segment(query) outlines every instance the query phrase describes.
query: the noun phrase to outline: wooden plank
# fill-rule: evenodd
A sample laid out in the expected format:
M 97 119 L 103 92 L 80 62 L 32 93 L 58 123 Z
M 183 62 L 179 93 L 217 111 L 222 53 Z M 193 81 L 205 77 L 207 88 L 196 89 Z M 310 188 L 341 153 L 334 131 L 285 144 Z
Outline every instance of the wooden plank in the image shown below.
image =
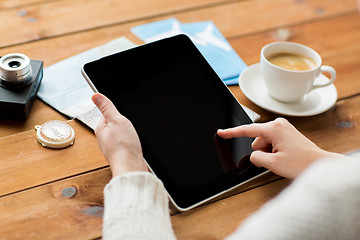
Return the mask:
M 41 0 L 16 0 L 18 1 L 10 0 L 1 0 L 0 3 L 0 10 L 12 8 L 17 8 L 30 5 L 37 4 L 42 4 L 45 2 Z M 51 1 L 58 1 L 56 0 L 47 0 L 48 2 Z M 21 14 L 20 12 L 19 14 Z
M 0 54 L 5 54 L 11 52 L 22 52 L 29 55 L 34 59 L 41 59 L 45 60 L 45 66 L 47 66 L 78 53 L 107 42 L 113 39 L 124 35 L 139 44 L 143 42 L 130 33 L 130 28 L 147 22 L 160 20 L 164 18 L 162 17 L 149 20 L 140 20 L 135 22 L 122 24 L 84 32 L 36 42 L 28 43 L 24 45 L 0 49 Z M 247 21 L 254 21 L 261 29 L 254 29 L 246 24 L 242 24 L 240 29 L 237 22 L 230 22 L 220 17 L 225 10 L 218 6 L 217 8 L 203 9 L 196 10 L 185 13 L 174 14 L 173 16 L 185 22 L 208 20 L 206 17 L 212 14 L 211 18 L 222 31 L 225 36 L 230 39 L 230 43 L 244 60 L 249 64 L 257 62 L 259 53 L 262 46 L 269 42 L 276 40 L 274 37 L 274 30 L 268 30 L 269 26 L 264 26 L 270 22 L 274 25 L 271 29 L 276 29 L 283 26 L 282 20 L 272 19 L 258 19 L 260 14 L 264 9 L 259 7 L 253 15 L 249 18 L 241 17 L 243 15 L 235 16 L 238 22 Z M 324 48 L 330 52 L 338 51 L 339 47 L 348 47 L 347 43 L 353 39 L 357 39 L 358 33 L 358 14 L 351 14 L 351 18 L 335 18 L 333 22 L 321 21 L 325 26 L 321 26 L 315 22 L 313 28 L 311 24 L 301 24 L 307 19 L 295 19 L 287 24 L 299 24 L 299 27 L 290 28 L 291 32 L 296 32 L 295 36 L 301 39 L 293 39 L 299 41 L 311 46 L 322 46 L 324 42 L 335 41 L 331 44 L 331 48 Z M 340 44 L 333 44 L 340 41 L 334 32 L 335 37 L 327 38 L 329 31 L 326 24 L 332 24 L 335 26 L 341 26 L 339 30 L 347 28 L 348 32 L 341 31 L 341 35 L 345 34 L 347 41 Z M 252 2 L 237 3 L 235 10 L 230 12 L 237 12 L 236 8 L 245 9 L 242 5 L 252 3 Z M 318 47 L 313 47 L 322 54 L 327 52 L 319 51 Z M 312 37 L 314 32 L 318 33 L 315 38 Z M 308 26 L 314 30 L 310 31 L 303 28 L 309 28 Z M 264 33 L 256 34 L 257 31 L 265 31 Z M 246 35 L 252 32 L 254 35 L 248 36 Z M 297 4 L 291 7 L 297 8 Z M 50 48 L 52 54 L 48 54 Z M 352 39 L 351 34 L 355 34 Z M 224 34 L 225 29 L 228 33 Z M 213 13 L 209 13 L 211 9 Z M 315 18 L 317 15 L 311 16 Z M 256 5 L 251 8 L 256 8 Z
M 187 22 L 197 21 L 213 20 L 225 37 L 229 38 L 243 35 L 247 35 L 279 28 L 286 26 L 309 22 L 313 22 L 322 19 L 330 18 L 341 15 L 358 12 L 358 9 L 356 0 L 347 0 L 339 2 L 335 0 L 327 1 L 324 0 L 310 1 L 276 0 L 264 0 L 260 1 L 252 1 L 238 2 L 215 8 L 211 8 L 196 12 L 194 11 L 180 14 L 177 18 L 183 22 Z
M 337 89 L 338 93 L 338 98 L 341 99 L 349 97 L 359 94 L 360 90 L 360 82 L 358 81 L 360 72 L 359 64 L 360 60 L 360 38 L 357 38 L 359 45 L 353 45 L 353 48 L 325 58 L 324 61 L 325 64 L 332 66 L 336 69 L 337 75 L 337 80 L 335 81 L 335 85 Z
M 177 17 L 180 21 L 189 22 L 207 20 L 212 19 L 226 37 L 242 34 L 247 34 L 286 25 L 344 14 L 357 11 L 357 5 L 356 0 L 344 0 L 340 2 L 336 0 L 300 1 L 286 0 L 276 0 L 225 2 L 221 5 L 217 4 L 220 0 L 182 1 L 180 6 L 177 1 L 165 1 L 159 0 L 148 1 L 134 0 L 130 6 L 125 0 L 119 1 L 90 1 L 81 0 L 77 1 L 63 1 L 50 3 L 39 6 L 30 6 L 24 9 L 28 14 L 22 17 L 17 15 L 15 10 L 5 10 L 0 16 L 0 22 L 10 22 L 2 27 L 2 31 L 9 33 L 0 39 L 0 46 L 4 47 L 10 45 L 86 30 L 144 19 L 148 22 L 156 20 L 156 16 Z M 13 31 L 18 25 L 23 27 L 17 31 Z
M 34 102 L 33 108 L 30 112 L 28 119 L 25 121 L 19 121 L 0 119 L 0 138 L 6 136 L 34 129 L 35 125 L 43 124 L 47 121 L 54 120 L 67 120 L 70 119 L 48 106 L 48 105 L 37 99 Z
M 360 96 L 357 96 L 339 101 L 338 101 L 334 108 L 318 116 L 299 118 L 287 118 L 292 123 L 304 134 L 313 141 L 320 147 L 326 150 L 341 153 L 346 153 L 355 149 L 360 149 L 360 128 L 359 124 L 360 120 L 360 112 L 357 110 L 360 103 Z
M 100 150 L 95 136 L 91 130 L 74 120 L 67 121 L 74 128 L 76 136 L 75 143 L 70 147 L 62 149 L 51 149 L 42 147 L 36 140 L 35 129 L 0 139 L 0 157 L 1 161 L 0 168 L 0 174 L 1 178 L 0 187 L 0 196 L 49 182 L 81 173 L 108 165 Z
M 341 52 L 346 52 L 359 46 L 360 32 L 360 17 L 358 13 L 354 13 L 327 19 L 322 19 L 314 21 L 302 23 L 301 22 L 294 25 L 290 24 L 277 28 L 270 29 L 262 32 L 253 34 L 246 36 L 237 36 L 229 38 L 229 42 L 242 58 L 245 59 L 247 64 L 253 64 L 259 61 L 261 47 L 273 41 L 284 40 L 280 38 L 279 30 L 288 31 L 289 37 L 285 39 L 286 40 L 297 42 L 309 46 L 315 50 L 324 58 L 326 58 Z
M 260 208 L 263 204 L 277 195 L 282 190 L 289 185 L 290 181 L 285 179 L 236 195 L 230 198 L 224 199 L 212 204 L 203 206 L 193 210 L 176 215 L 171 218 L 175 234 L 178 240 L 185 239 L 189 240 L 196 239 L 223 239 L 234 231 L 247 217 Z
M 113 1 L 109 0 L 98 1 L 96 0 L 80 0 L 76 1 L 58 1 L 48 2 L 38 5 L 23 6 L 21 10 L 25 15 L 19 13 L 19 9 L 13 9 L 3 10 L 0 16 L 0 22 L 8 22 L 1 29 L 8 33 L 0 38 L 0 46 L 11 45 L 67 33 L 81 31 L 119 23 L 133 21 L 137 19 L 149 18 L 155 16 L 169 14 L 197 8 L 224 2 L 224 0 L 183 0 L 180 5 L 178 1 L 151 0 L 153 1 L 133 0 L 130 5 L 126 0 Z
M 26 239 L 31 236 L 37 239 L 49 238 L 74 239 L 86 239 L 100 237 L 101 233 L 103 197 L 103 189 L 106 183 L 110 180 L 111 176 L 109 169 L 100 170 L 41 186 L 3 197 L 1 197 L 0 212 L 0 219 L 2 227 L 0 229 L 0 236 L 9 239 L 17 238 L 22 239 Z M 174 216 L 172 218 L 175 230 L 181 239 L 184 237 L 199 236 L 200 229 L 209 229 L 214 226 L 214 222 L 209 224 L 204 217 L 207 214 L 213 215 L 222 212 L 216 219 L 217 222 L 221 223 L 221 227 L 212 234 L 227 234 L 234 229 L 236 225 L 261 206 L 265 202 L 271 198 L 287 185 L 287 179 L 283 181 L 252 190 L 220 201 L 210 205 L 206 205 L 188 213 Z M 196 228 L 187 228 L 192 224 L 199 219 Z M 243 207 L 246 201 L 246 208 Z
M 0 198 L 0 218 L 1 224 L 0 233 L 1 239 L 90 239 L 102 236 L 101 235 L 103 205 L 103 189 L 105 185 L 111 178 L 111 174 L 109 169 L 103 169 L 94 173 L 90 173 L 38 187 Z

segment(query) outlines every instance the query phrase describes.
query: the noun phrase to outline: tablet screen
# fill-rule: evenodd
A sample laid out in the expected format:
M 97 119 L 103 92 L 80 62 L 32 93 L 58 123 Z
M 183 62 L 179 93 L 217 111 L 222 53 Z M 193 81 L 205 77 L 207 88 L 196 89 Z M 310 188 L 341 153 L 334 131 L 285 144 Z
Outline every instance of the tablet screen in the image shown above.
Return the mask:
M 261 173 L 264 169 L 256 167 L 250 163 L 249 156 L 252 151 L 251 146 L 253 139 L 244 137 L 225 141 L 216 135 L 216 131 L 220 128 L 227 128 L 250 123 L 250 119 L 225 85 L 212 69 L 187 36 L 179 35 L 174 37 L 147 44 L 85 64 L 83 70 L 97 90 L 111 99 L 119 111 L 132 122 L 139 136 L 142 146 L 144 157 L 153 172 L 160 178 L 173 201 L 181 208 L 186 209 L 213 196 L 237 185 Z

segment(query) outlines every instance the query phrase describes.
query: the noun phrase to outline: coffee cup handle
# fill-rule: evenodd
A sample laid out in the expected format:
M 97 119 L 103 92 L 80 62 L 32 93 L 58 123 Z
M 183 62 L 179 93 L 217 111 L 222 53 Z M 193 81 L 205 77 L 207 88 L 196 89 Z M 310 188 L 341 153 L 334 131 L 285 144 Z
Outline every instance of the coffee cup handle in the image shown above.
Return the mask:
M 326 72 L 330 74 L 330 78 L 328 82 L 320 84 L 314 84 L 312 88 L 311 89 L 311 90 L 315 90 L 314 89 L 327 86 L 331 84 L 335 81 L 336 77 L 336 73 L 335 69 L 330 66 L 324 65 L 320 67 L 320 71 L 321 73 Z

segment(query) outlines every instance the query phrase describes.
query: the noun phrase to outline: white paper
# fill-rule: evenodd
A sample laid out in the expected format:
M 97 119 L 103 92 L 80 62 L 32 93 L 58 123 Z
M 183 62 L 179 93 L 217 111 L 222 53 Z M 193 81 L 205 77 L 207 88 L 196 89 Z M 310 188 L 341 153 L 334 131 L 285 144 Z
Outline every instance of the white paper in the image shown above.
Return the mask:
M 44 76 L 38 93 L 38 97 L 51 106 L 67 116 L 78 119 L 83 122 L 94 130 L 101 115 L 100 111 L 96 107 L 91 100 L 93 92 L 85 80 L 81 73 L 82 66 L 86 63 L 111 54 L 128 49 L 136 45 L 124 37 L 121 37 L 98 47 L 89 50 L 52 65 L 44 69 Z

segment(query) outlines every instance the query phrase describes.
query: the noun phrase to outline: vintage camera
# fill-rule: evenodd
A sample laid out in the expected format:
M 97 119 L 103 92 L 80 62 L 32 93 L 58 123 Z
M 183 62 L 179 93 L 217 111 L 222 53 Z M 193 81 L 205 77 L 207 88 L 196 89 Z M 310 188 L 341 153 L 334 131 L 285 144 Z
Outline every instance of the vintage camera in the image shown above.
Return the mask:
M 43 75 L 43 61 L 35 60 L 31 60 L 26 55 L 19 53 L 12 53 L 1 57 L 0 60 L 0 118 L 20 120 L 24 120 L 27 118 L 37 94 Z

